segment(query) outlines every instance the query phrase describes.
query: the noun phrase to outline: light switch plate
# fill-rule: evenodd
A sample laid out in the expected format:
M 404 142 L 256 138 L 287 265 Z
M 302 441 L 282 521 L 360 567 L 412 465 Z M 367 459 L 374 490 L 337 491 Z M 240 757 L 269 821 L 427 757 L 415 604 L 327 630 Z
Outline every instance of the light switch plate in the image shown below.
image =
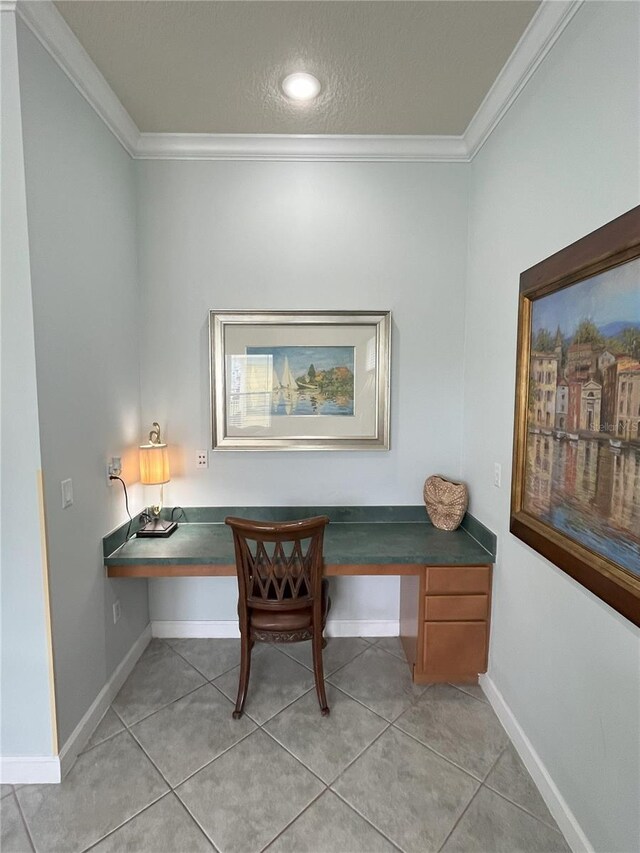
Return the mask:
M 70 507 L 73 503 L 73 494 L 72 479 L 66 479 L 61 481 L 62 503 L 62 508 L 64 509 Z

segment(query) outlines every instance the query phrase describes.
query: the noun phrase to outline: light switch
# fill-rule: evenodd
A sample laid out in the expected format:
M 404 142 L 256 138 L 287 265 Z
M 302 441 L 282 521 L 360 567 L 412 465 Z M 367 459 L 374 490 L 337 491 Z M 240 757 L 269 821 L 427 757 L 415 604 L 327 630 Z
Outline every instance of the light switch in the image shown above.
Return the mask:
M 73 503 L 73 494 L 72 479 L 66 479 L 61 481 L 62 501 L 62 508 L 64 509 L 70 507 Z

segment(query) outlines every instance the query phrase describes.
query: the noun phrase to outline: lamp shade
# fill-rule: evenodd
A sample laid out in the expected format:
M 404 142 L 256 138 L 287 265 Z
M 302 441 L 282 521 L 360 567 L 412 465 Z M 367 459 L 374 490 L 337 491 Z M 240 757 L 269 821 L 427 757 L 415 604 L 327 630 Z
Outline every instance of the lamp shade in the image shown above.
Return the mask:
M 148 485 L 154 485 L 167 483 L 170 479 L 169 464 L 167 446 L 164 444 L 148 444 L 139 447 L 140 477 L 141 483 Z

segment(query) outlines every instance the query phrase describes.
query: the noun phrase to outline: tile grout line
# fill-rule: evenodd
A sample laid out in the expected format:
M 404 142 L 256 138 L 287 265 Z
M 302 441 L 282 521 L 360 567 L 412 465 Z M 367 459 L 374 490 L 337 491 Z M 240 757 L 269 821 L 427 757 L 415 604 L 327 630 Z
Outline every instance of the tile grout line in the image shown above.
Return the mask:
M 271 839 L 268 842 L 264 847 L 260 848 L 260 853 L 265 853 L 268 847 L 281 837 L 286 830 L 290 827 L 306 812 L 325 794 L 328 789 L 325 785 L 323 790 L 316 796 L 290 821 Z
M 509 748 L 514 746 L 510 738 L 509 740 L 485 776 L 482 781 L 482 785 L 505 800 L 523 811 L 550 828 L 558 832 L 562 835 L 562 833 L 558 826 L 554 821 L 555 826 L 553 826 L 546 821 L 534 814 L 521 804 L 511 799 L 501 792 L 489 785 L 487 781 L 489 777 L 503 755 Z M 533 782 L 536 791 L 538 791 L 537 786 Z M 529 777 L 528 771 L 524 768 Z
M 207 674 L 198 669 L 192 661 L 191 661 L 184 655 L 165 640 L 163 641 L 180 657 L 206 679 L 207 683 L 211 683 L 216 679 L 221 677 L 239 666 L 239 663 L 235 663 L 231 666 L 218 673 L 211 678 L 209 678 Z M 225 639 L 231 639 L 239 643 L 241 641 L 237 638 L 166 638 L 175 640 L 190 639 L 214 640 Z
M 18 797 L 16 789 L 14 786 L 13 790 L 9 796 L 13 796 L 15 802 L 18 810 L 19 815 L 25 829 L 29 842 L 34 853 L 37 849 L 29 826 Z
M 87 847 L 82 849 L 82 853 L 85 853 L 109 835 L 120 829 L 132 821 L 149 808 L 154 805 L 172 792 L 169 790 L 164 792 L 116 826 L 106 834 L 101 836 L 94 841 Z
M 495 768 L 498 762 L 510 744 L 510 740 L 500 751 L 497 757 L 492 763 L 490 767 L 481 780 L 481 784 L 484 784 L 491 773 Z
M 325 782 L 316 772 L 309 767 L 286 746 L 280 742 L 277 738 L 265 729 L 260 730 L 278 745 L 308 772 L 310 773 L 323 785 L 324 789 L 328 788 L 330 783 Z
M 124 724 L 122 729 L 109 735 L 103 739 L 86 747 L 80 752 L 78 754 L 78 758 L 92 751 L 96 748 L 108 742 L 116 737 L 124 731 L 127 730 Z M 118 718 L 121 722 L 120 718 Z
M 271 844 L 305 811 L 320 797 L 324 794 L 328 787 L 324 781 L 322 780 L 309 768 L 265 730 L 256 724 L 256 728 L 248 733 L 217 756 L 177 785 L 176 788 L 181 786 L 202 770 L 209 766 L 240 743 L 259 731 L 260 731 L 281 747 L 298 763 L 306 770 L 312 774 L 322 785 L 322 789 L 301 812 L 297 815 L 275 836 L 269 841 L 263 850 Z M 181 799 L 180 795 L 176 789 L 171 789 L 181 804 L 205 834 L 208 840 L 210 840 L 216 853 L 218 850 L 213 841 L 206 832 L 189 809 L 187 804 Z
M 382 730 L 374 737 L 372 741 L 361 749 L 342 769 L 333 780 L 327 783 L 310 767 L 300 758 L 294 753 L 271 732 L 264 727 L 283 712 L 309 693 L 315 690 L 315 686 L 311 688 L 264 723 L 259 727 L 279 745 L 295 758 L 304 767 L 321 781 L 323 785 L 328 788 L 336 782 L 342 774 L 370 748 L 376 740 L 390 728 L 393 724 L 389 721 L 335 685 L 329 684 L 335 690 L 336 690 L 348 699 L 354 702 L 369 713 L 373 714 L 379 720 L 385 724 Z
M 193 777 L 208 767 L 231 750 L 247 739 L 257 731 L 258 731 L 258 727 L 256 723 L 256 728 L 245 734 L 218 754 L 201 766 L 175 785 L 172 789 L 177 796 L 179 796 L 177 789 L 186 783 L 193 779 Z
M 198 773 L 228 752 L 255 732 L 258 728 L 256 723 L 256 728 L 246 733 L 233 743 L 185 777 L 174 785 L 168 780 L 132 730 L 128 730 L 144 754 L 149 760 L 160 774 L 168 786 L 171 791 L 177 794 L 177 788 L 193 778 Z
M 337 794 L 333 787 L 339 780 L 349 769 L 357 761 L 388 731 L 392 724 L 388 723 L 387 725 L 358 755 L 348 763 L 330 784 L 328 787 Z
M 133 739 L 139 749 L 142 753 L 149 761 L 159 774 L 168 787 L 171 792 L 173 788 L 169 781 L 154 760 L 146 751 L 134 732 L 131 729 L 127 729 L 128 733 Z
M 511 742 L 508 742 L 496 758 L 480 783 L 477 789 L 450 831 L 439 850 L 438 853 L 440 853 L 448 840 L 464 816 L 473 801 L 483 788 L 487 789 L 531 817 L 538 822 L 547 827 L 555 831 L 564 839 L 561 831 L 556 827 L 552 827 L 522 806 L 514 801 L 503 795 L 486 784 L 486 781 L 504 753 L 508 749 Z
M 383 716 L 380 712 L 375 710 L 364 703 L 364 701 L 348 692 L 347 688 L 336 684 L 329 679 L 328 677 L 327 682 L 333 687 L 340 690 L 350 698 L 357 702 L 369 711 L 375 714 L 389 724 L 395 723 L 406 711 L 420 700 L 426 693 L 430 689 L 432 685 L 428 685 L 421 691 L 419 695 L 410 699 L 409 705 L 403 709 L 391 720 Z
M 348 763 L 328 787 L 343 802 L 396 848 L 404 853 L 403 848 L 389 837 L 384 831 L 373 823 L 370 819 L 360 812 L 358 808 L 347 800 L 344 796 L 333 787 L 339 780 L 349 769 L 358 760 L 392 727 L 392 723 L 388 722 L 387 726 L 373 739 L 371 743 L 356 756 L 353 760 Z
M 214 852 L 218 853 L 218 849 L 204 829 L 188 809 L 186 805 L 180 797 L 176 789 L 206 767 L 258 729 L 248 733 L 215 757 L 189 775 L 174 786 L 169 781 L 153 759 L 147 752 L 130 727 L 125 726 L 125 731 L 131 736 L 143 755 L 151 764 L 158 773 L 169 789 L 147 804 L 144 808 L 132 815 L 105 835 L 96 840 L 88 847 L 83 849 L 83 853 L 85 853 L 109 836 L 129 823 L 152 806 L 171 794 L 175 795 L 179 803 L 186 811 L 189 816 L 196 824 L 207 840 L 212 845 Z M 122 730 L 116 734 L 122 734 Z
M 331 788 L 328 789 L 340 799 L 342 803 L 350 809 L 370 826 L 379 834 L 401 853 L 405 853 L 404 848 L 402 848 L 400 844 L 392 840 L 382 829 L 377 826 L 355 806 L 347 801 L 343 795 Z
M 498 791 L 483 781 L 481 787 L 485 788 L 520 810 L 538 822 L 561 835 L 563 839 L 565 838 L 557 824 L 553 826 L 546 821 L 534 814 L 521 804 L 511 799 L 499 791 Z
M 238 665 L 236 664 L 224 670 L 211 678 L 205 673 L 198 669 L 199 668 L 187 658 L 180 652 L 176 649 L 171 646 L 169 647 L 184 661 L 203 677 L 204 677 L 207 683 L 211 683 L 215 679 L 221 677 L 234 668 Z
M 333 689 L 338 691 L 351 700 L 355 702 L 362 708 L 375 716 L 386 724 L 387 726 L 393 724 L 389 720 L 382 716 L 379 712 L 375 711 L 357 698 L 351 695 L 343 688 L 331 682 L 328 683 Z
M 484 704 L 490 704 L 486 698 L 482 699 L 468 692 L 462 687 L 450 682 L 445 682 L 448 686 L 452 687 L 467 696 L 475 700 Z
M 128 818 L 120 824 L 95 840 L 88 846 L 82 849 L 81 853 L 87 853 L 96 846 L 135 819 L 147 811 L 166 797 L 171 795 L 172 791 L 169 790 L 143 808 L 134 815 Z
M 260 728 L 299 699 L 306 695 L 310 691 L 315 689 L 315 683 L 293 699 L 261 723 L 256 718 L 252 716 L 250 712 L 243 709 L 243 714 L 245 714 Z M 227 699 L 235 706 L 235 700 L 223 692 L 221 688 L 212 681 L 211 684 Z M 287 655 L 284 655 L 287 659 L 297 664 L 308 672 L 312 672 L 303 664 Z M 238 664 L 226 672 L 230 672 L 233 669 L 240 668 Z M 250 680 L 249 681 L 246 697 L 247 699 L 249 694 Z M 264 644 L 274 646 L 277 644 Z M 217 678 L 222 676 L 215 676 Z M 251 678 L 251 672 L 249 678 Z
M 141 717 L 129 723 L 113 708 L 116 713 L 127 729 L 131 729 L 136 725 L 147 720 L 159 712 L 182 700 L 208 684 L 211 683 L 206 681 L 201 684 L 189 690 L 180 696 L 173 699 L 165 704 L 158 707 Z
M 452 835 L 481 789 L 483 784 L 481 782 L 463 809 L 450 830 L 445 837 L 442 843 L 438 849 L 438 853 L 442 851 L 449 839 Z
M 361 700 L 356 697 L 349 694 L 345 688 L 335 684 L 328 679 L 325 679 L 326 683 L 333 689 L 338 691 L 352 701 L 353 701 L 366 711 L 374 715 L 388 726 L 393 723 L 390 721 L 379 713 L 368 706 Z M 279 711 L 263 723 L 258 725 L 263 726 L 275 719 L 281 713 L 315 689 L 315 684 L 294 700 L 286 705 Z M 401 714 L 405 712 L 403 710 Z
M 219 853 L 219 849 L 204 829 L 188 809 L 186 805 L 177 794 L 174 790 L 172 792 L 180 806 L 184 811 L 189 819 L 191 819 L 200 830 L 206 839 L 212 846 L 213 853 Z
M 258 723 L 252 718 L 250 718 L 257 728 L 247 733 L 225 749 L 178 783 L 174 787 L 161 770 L 153 759 L 148 753 L 141 742 L 133 731 L 133 727 L 143 720 L 141 720 L 128 726 L 116 711 L 115 712 L 125 727 L 125 731 L 129 733 L 144 755 L 150 762 L 160 775 L 163 780 L 168 786 L 170 791 L 177 794 L 176 788 L 188 781 L 199 772 L 252 734 L 258 727 Z M 211 684 L 224 699 L 231 702 L 225 694 L 214 685 L 208 682 L 207 682 L 184 696 L 179 698 L 184 698 L 207 684 Z M 144 718 L 145 721 L 158 712 L 181 700 L 176 699 Z M 116 734 L 121 734 L 121 731 Z
M 391 725 L 399 732 L 428 750 L 436 756 L 467 775 L 476 782 L 481 785 L 483 784 L 483 778 L 477 776 L 472 772 L 445 755 L 439 752 L 433 747 L 425 743 L 415 736 L 396 725 L 398 718 Z
M 200 822 L 189 809 L 186 803 L 182 800 L 177 792 L 173 791 L 180 804 L 184 809 L 188 815 L 194 822 L 201 831 L 207 840 L 211 845 L 214 853 L 219 853 L 219 849 L 213 841 Z
M 372 647 L 369 643 L 367 646 L 359 651 L 351 658 L 343 664 L 342 664 L 335 669 L 328 673 L 324 673 L 325 680 L 332 676 L 351 663 L 365 652 L 367 649 Z M 283 649 L 281 652 L 291 659 L 303 666 L 310 671 L 313 672 L 313 666 L 308 666 Z M 331 639 L 349 639 L 347 638 L 328 638 Z M 361 640 L 365 638 L 357 638 Z M 324 666 L 324 660 L 323 662 L 323 668 Z

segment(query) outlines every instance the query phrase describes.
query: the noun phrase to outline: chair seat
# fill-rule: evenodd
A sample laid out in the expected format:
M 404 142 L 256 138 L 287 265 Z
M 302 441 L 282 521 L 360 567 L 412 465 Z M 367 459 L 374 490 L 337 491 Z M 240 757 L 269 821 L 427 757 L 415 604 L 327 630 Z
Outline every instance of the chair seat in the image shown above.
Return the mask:
M 279 611 L 251 606 L 249 616 L 251 628 L 261 631 L 284 632 L 310 630 L 312 625 L 312 610 L 310 606 L 291 610 Z M 328 593 L 329 587 L 328 581 L 325 577 L 322 581 L 322 620 L 324 625 L 331 603 Z

